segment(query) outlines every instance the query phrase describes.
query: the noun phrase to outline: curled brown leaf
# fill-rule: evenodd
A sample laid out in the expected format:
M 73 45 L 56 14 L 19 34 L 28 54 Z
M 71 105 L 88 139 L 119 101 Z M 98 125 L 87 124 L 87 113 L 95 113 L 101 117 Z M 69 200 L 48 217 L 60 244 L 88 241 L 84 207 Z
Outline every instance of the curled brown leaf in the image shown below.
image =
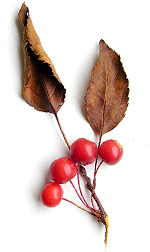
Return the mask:
M 102 40 L 100 42 L 100 51 L 99 58 L 97 62 L 92 71 L 92 75 L 89 87 L 87 91 L 86 98 L 86 105 L 87 117 L 88 121 L 95 133 L 101 135 L 110 131 L 116 127 L 123 118 L 128 105 L 128 96 L 129 90 L 128 85 L 128 81 L 127 77 L 120 60 L 120 56 L 114 51 Z
M 26 101 L 32 106 L 38 110 L 52 113 L 56 114 L 64 102 L 65 96 L 66 91 L 59 78 L 56 72 L 52 62 L 45 52 L 42 46 L 39 38 L 35 30 L 31 20 L 28 7 L 24 4 L 23 4 L 18 14 L 18 18 L 22 27 L 23 38 L 22 42 L 24 55 L 24 79 L 23 96 Z

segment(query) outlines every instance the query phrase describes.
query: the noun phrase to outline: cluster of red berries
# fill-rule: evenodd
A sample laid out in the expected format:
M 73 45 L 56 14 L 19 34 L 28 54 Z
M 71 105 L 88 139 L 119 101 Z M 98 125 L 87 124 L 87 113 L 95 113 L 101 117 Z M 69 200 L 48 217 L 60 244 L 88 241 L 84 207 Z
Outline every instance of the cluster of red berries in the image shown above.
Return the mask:
M 117 141 L 113 140 L 108 140 L 102 143 L 98 149 L 95 143 L 90 141 L 83 138 L 80 138 L 74 142 L 73 143 L 70 148 L 70 157 L 72 158 L 64 157 L 60 158 L 54 161 L 50 166 L 50 170 L 49 171 L 51 179 L 55 182 L 53 182 L 47 183 L 44 187 L 41 193 L 41 199 L 44 205 L 51 207 L 57 206 L 60 202 L 63 196 L 63 190 L 60 184 L 64 184 L 71 180 L 77 173 L 77 168 L 76 163 L 80 165 L 87 165 L 93 163 L 96 159 L 99 153 L 100 158 L 105 162 L 108 164 L 112 165 L 117 163 L 121 158 L 123 153 L 123 149 L 122 147 Z

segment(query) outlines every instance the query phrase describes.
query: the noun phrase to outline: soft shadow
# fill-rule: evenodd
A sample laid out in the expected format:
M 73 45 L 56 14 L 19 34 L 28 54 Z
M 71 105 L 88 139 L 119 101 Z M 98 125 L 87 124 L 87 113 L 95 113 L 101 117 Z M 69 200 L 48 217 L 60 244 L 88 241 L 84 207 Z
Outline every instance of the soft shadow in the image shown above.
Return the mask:
M 94 223 L 96 230 L 97 228 L 97 233 L 98 231 L 100 235 L 103 235 L 105 228 L 104 224 L 102 222 L 98 222 L 97 218 L 93 215 L 90 215 L 90 217 L 88 213 L 88 218 L 89 216 L 91 219 L 92 223 Z
M 53 181 L 51 179 L 49 173 L 49 172 L 48 170 L 45 174 L 43 180 L 42 178 L 43 183 L 41 183 L 40 187 L 38 183 L 38 186 L 37 190 L 33 190 L 33 194 L 32 192 L 33 197 L 35 200 L 37 202 L 41 204 L 41 202 L 40 195 L 42 190 L 45 185 L 46 184 Z M 43 175 L 43 168 L 42 170 L 42 177 Z
M 19 38 L 21 39 L 18 39 L 18 56 L 20 64 L 20 82 L 22 86 L 22 88 L 20 90 L 20 94 L 19 94 L 22 99 L 23 82 L 24 76 L 24 59 L 22 45 L 22 34 L 21 25 L 19 23 L 18 17 L 16 17 L 15 21 L 16 26 L 19 34 Z M 16 16 L 17 16 L 18 12 L 17 12 Z
M 96 42 L 92 51 L 95 51 L 91 59 L 91 52 L 90 54 L 87 58 L 82 67 L 81 66 L 82 80 L 80 75 L 80 81 L 82 88 L 81 92 L 79 92 L 79 102 L 82 113 L 85 119 L 87 120 L 86 116 L 85 99 L 86 93 L 89 86 L 89 83 L 91 79 L 91 73 L 92 69 L 96 63 L 98 59 L 99 48 L 99 44 L 97 43 Z M 91 64 L 87 64 L 89 63 L 87 62 L 91 62 Z M 89 67 L 89 65 L 93 66 L 91 67 Z M 88 70 L 88 74 L 87 72 Z

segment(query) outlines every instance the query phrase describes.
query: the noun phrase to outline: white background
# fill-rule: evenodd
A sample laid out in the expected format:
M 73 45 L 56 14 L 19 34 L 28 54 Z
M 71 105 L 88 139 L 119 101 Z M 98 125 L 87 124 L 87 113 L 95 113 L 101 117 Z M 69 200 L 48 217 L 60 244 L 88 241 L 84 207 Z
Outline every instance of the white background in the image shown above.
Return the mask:
M 85 118 L 84 98 L 91 75 L 91 70 L 97 60 L 99 48 L 97 43 L 103 38 L 108 45 L 121 55 L 121 59 L 130 82 L 130 101 L 126 116 L 117 128 L 103 136 L 103 140 L 112 138 L 117 140 L 124 146 L 124 155 L 120 163 L 114 166 L 108 166 L 104 164 L 99 172 L 97 180 L 97 192 L 108 215 L 110 223 L 107 252 L 150 251 L 149 236 L 150 215 L 149 196 L 150 187 L 149 183 L 150 173 L 150 132 L 150 79 L 149 75 L 150 69 L 150 18 L 148 1 L 129 0 L 123 1 L 79 0 L 73 1 L 65 0 L 45 1 L 32 0 L 25 2 L 29 7 L 32 20 L 45 50 L 53 62 L 57 72 L 67 90 L 65 103 L 58 113 L 65 132 L 70 143 L 81 136 L 94 141 L 97 140 Z M 0 171 L 0 251 L 5 252 L 13 251 L 17 252 L 72 251 L 105 251 L 104 240 L 104 226 L 97 223 L 95 219 L 65 202 L 61 203 L 57 208 L 49 209 L 42 205 L 40 201 L 40 192 L 47 179 L 48 169 L 51 162 L 59 157 L 68 155 L 68 151 L 57 126 L 53 115 L 39 112 L 28 105 L 21 97 L 23 74 L 23 62 L 17 14 L 23 1 L 6 0 L 1 3 L 0 25 L 1 29 L 0 50 L 0 74 L 1 130 L 0 142 L 1 146 Z M 64 196 L 80 204 L 70 185 L 63 185 Z M 87 168 L 88 174 L 92 176 L 92 166 Z

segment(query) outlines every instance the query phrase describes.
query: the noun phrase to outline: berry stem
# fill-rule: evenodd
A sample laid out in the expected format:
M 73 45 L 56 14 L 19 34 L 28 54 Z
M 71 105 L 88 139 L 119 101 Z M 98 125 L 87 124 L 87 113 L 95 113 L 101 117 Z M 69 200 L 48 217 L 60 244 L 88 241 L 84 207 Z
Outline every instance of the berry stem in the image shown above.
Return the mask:
M 87 206 L 84 202 L 77 190 L 75 186 L 71 180 L 70 179 L 70 183 L 74 189 L 79 198 L 83 204 L 87 207 Z
M 92 213 L 96 216 L 99 217 L 99 216 L 89 205 L 85 199 L 82 192 L 80 183 L 79 174 L 79 166 L 80 166 L 78 163 L 77 168 L 77 177 L 79 189 L 81 196 L 87 207 L 88 208 L 89 208 Z
M 103 159 L 99 164 L 95 171 L 94 172 L 94 177 L 92 187 L 93 187 L 91 195 L 91 202 L 94 209 L 93 197 L 93 193 L 95 188 L 96 182 L 96 176 L 99 169 L 103 162 Z
M 96 169 L 94 173 L 93 186 L 95 189 L 95 182 L 97 173 L 100 167 L 104 161 L 102 159 L 101 161 Z
M 89 211 L 81 207 L 75 203 L 65 198 L 62 198 L 62 200 L 66 201 L 72 204 L 82 210 L 88 213 L 93 215 L 94 214 Z

